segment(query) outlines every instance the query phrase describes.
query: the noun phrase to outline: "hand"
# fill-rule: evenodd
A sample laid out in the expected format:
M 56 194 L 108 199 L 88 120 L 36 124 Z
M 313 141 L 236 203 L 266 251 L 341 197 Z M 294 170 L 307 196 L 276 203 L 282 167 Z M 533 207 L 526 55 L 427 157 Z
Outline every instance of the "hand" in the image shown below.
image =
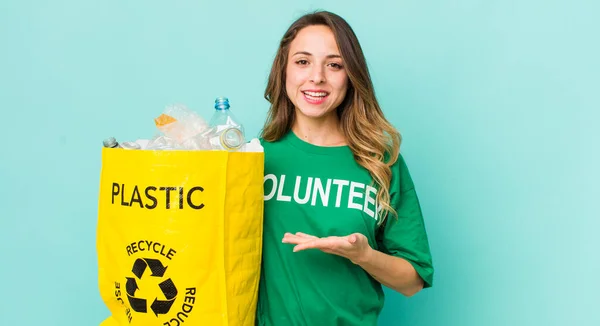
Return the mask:
M 287 233 L 286 232 L 282 240 L 283 243 L 295 244 L 293 251 L 295 252 L 307 249 L 319 249 L 324 252 L 347 258 L 356 264 L 360 264 L 368 260 L 373 250 L 369 244 L 367 237 L 360 233 L 354 233 L 350 235 L 341 237 L 333 236 L 325 237 L 321 238 L 299 232 L 295 233 L 297 234 Z

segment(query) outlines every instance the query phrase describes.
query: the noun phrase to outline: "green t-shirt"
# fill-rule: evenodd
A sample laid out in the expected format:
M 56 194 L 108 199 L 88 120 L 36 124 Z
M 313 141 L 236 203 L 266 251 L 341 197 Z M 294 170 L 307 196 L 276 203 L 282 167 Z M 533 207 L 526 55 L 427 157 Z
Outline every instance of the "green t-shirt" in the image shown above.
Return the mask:
M 361 325 L 377 325 L 377 319 L 385 301 L 381 285 L 359 266 L 345 258 L 314 249 L 293 253 L 293 244 L 283 244 L 282 239 L 285 232 L 301 232 L 321 237 L 328 236 L 344 236 L 357 232 L 364 234 L 372 247 L 385 253 L 403 258 L 411 263 L 428 287 L 432 285 L 433 269 L 429 246 L 419 202 L 412 181 L 402 156 L 392 168 L 393 174 L 390 191 L 392 207 L 397 211 L 398 217 L 389 213 L 383 226 L 378 226 L 375 211 L 376 190 L 368 171 L 355 162 L 353 155 L 348 146 L 332 147 L 319 147 L 303 141 L 291 131 L 277 142 L 262 142 L 265 151 L 263 261 L 261 273 L 257 318 L 257 325 L 266 326 Z

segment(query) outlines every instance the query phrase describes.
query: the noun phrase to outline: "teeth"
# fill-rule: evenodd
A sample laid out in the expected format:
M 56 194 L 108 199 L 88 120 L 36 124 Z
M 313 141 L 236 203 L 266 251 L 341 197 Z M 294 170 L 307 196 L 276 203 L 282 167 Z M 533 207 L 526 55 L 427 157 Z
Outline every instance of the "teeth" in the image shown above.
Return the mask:
M 314 97 L 323 97 L 327 95 L 327 93 L 325 92 L 310 92 L 307 91 L 303 93 Z

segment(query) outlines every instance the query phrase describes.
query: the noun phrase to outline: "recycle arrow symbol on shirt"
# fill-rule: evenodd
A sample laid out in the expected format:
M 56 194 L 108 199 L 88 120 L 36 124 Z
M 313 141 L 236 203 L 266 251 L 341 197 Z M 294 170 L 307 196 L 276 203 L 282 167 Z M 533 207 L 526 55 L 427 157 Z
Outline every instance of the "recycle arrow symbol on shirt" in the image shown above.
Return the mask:
M 132 310 L 142 313 L 147 313 L 147 300 L 143 298 L 139 298 L 135 297 L 135 293 L 139 288 L 137 284 L 136 277 L 141 280 L 147 268 L 149 268 L 151 272 L 151 277 L 163 277 L 168 267 L 163 265 L 161 261 L 156 259 L 142 258 L 138 258 L 134 263 L 132 271 L 136 278 L 130 277 L 127 277 L 126 287 L 126 291 Z M 150 307 L 156 316 L 168 313 L 176 298 L 178 291 L 172 280 L 169 278 L 158 284 L 166 300 L 159 300 L 157 296 L 154 300 Z

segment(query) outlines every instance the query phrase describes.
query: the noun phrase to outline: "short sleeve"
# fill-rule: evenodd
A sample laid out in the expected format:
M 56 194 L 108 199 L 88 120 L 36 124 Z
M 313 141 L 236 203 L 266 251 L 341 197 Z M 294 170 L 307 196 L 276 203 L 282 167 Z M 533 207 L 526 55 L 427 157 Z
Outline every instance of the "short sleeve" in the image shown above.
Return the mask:
M 432 258 L 422 212 L 416 190 L 403 157 L 399 156 L 398 160 L 392 167 L 392 179 L 390 187 L 390 203 L 398 215 L 392 213 L 388 214 L 384 223 L 379 229 L 377 235 L 377 242 L 380 250 L 387 254 L 405 259 L 412 265 L 423 280 L 425 288 L 433 286 L 433 270 Z

